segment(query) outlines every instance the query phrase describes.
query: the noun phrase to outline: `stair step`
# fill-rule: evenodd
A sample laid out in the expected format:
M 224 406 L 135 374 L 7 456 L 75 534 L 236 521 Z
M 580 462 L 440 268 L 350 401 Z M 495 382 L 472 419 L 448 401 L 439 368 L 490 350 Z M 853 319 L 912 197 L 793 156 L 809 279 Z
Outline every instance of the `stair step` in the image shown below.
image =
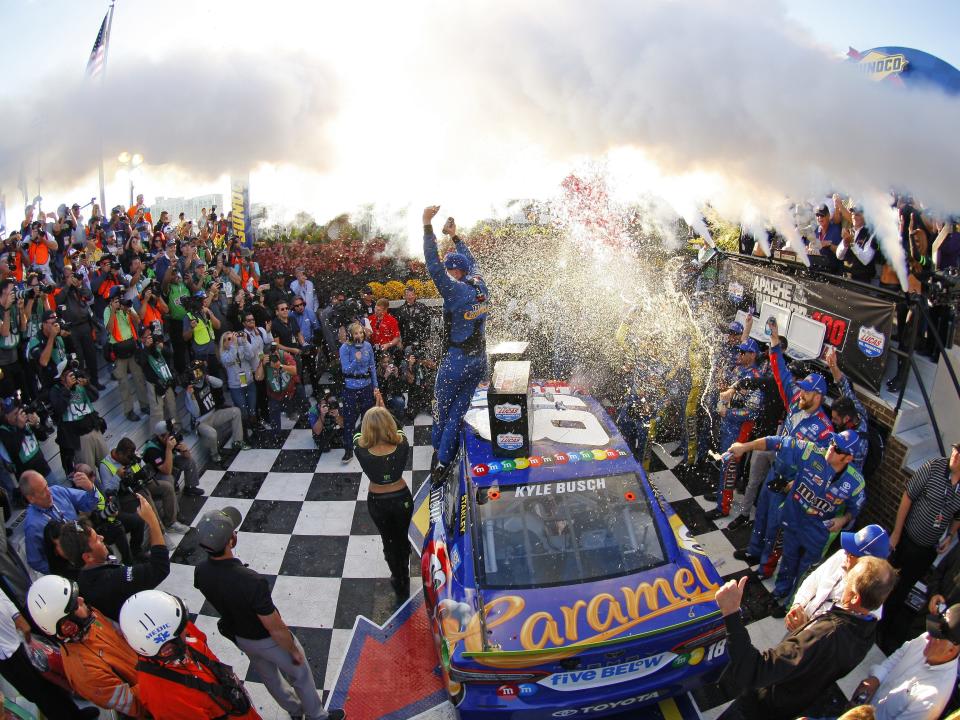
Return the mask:
M 904 470 L 911 474 L 915 472 L 925 463 L 930 460 L 941 457 L 939 450 L 934 443 L 933 448 L 921 453 L 911 453 L 905 461 L 903 465 Z

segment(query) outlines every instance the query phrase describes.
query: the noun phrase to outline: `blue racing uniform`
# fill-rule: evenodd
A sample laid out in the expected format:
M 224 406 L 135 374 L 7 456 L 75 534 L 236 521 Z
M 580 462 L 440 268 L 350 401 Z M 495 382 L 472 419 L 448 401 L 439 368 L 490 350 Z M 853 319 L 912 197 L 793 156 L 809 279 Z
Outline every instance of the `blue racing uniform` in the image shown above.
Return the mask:
M 821 407 L 811 414 L 800 409 L 800 391 L 784 359 L 780 345 L 774 345 L 769 353 L 771 370 L 782 400 L 787 408 L 787 414 L 779 436 L 783 438 L 791 437 L 808 440 L 824 448 L 829 442 L 833 428 L 830 419 Z M 759 572 L 762 577 L 771 577 L 780 555 L 774 550 L 781 523 L 781 509 L 784 498 L 782 494 L 770 489 L 769 484 L 774 477 L 775 471 L 772 466 L 760 490 L 751 538 L 747 553 L 761 558 Z
M 745 442 L 750 439 L 754 422 L 760 411 L 763 400 L 763 392 L 758 388 L 749 391 L 743 390 L 736 392 L 731 400 L 730 406 L 720 423 L 720 448 L 726 450 L 735 442 Z M 730 514 L 739 469 L 742 465 L 742 459 L 731 459 L 723 463 L 717 482 L 717 509 L 724 517 Z M 755 364 L 747 367 L 737 367 L 735 376 L 730 385 L 742 379 L 755 379 L 759 377 L 759 372 Z
M 341 367 L 344 377 L 344 387 L 342 408 L 344 445 L 345 450 L 352 447 L 355 424 L 367 410 L 374 406 L 375 400 L 373 393 L 378 387 L 375 357 L 373 349 L 369 342 L 365 341 L 359 345 L 352 343 L 342 343 L 339 353 Z M 358 351 L 361 356 L 357 358 Z
M 766 437 L 766 449 L 778 451 L 772 470 L 787 480 L 792 480 L 783 503 L 782 523 L 783 531 L 783 553 L 773 593 L 779 600 L 785 601 L 795 592 L 797 579 L 814 563 L 820 560 L 830 541 L 831 534 L 824 523 L 848 513 L 852 514 L 851 524 L 861 511 L 866 498 L 864 478 L 851 463 L 838 473 L 826 461 L 827 450 L 807 440 L 779 437 Z
M 854 392 L 849 379 L 844 374 L 839 382 L 840 397 L 849 397 L 855 408 L 859 418 L 859 424 L 854 428 L 849 428 L 856 430 L 859 437 L 857 444 L 853 450 L 853 459 L 850 464 L 862 473 L 864 464 L 868 450 L 868 413 Z M 838 432 L 844 428 L 837 428 Z
M 435 386 L 435 404 L 432 443 L 439 464 L 448 465 L 455 457 L 461 424 L 477 386 L 486 373 L 485 323 L 489 310 L 486 285 L 482 279 L 475 275 L 475 260 L 464 242 L 458 237 L 454 238 L 457 251 L 467 258 L 469 267 L 463 280 L 455 280 L 447 272 L 439 256 L 436 237 L 431 226 L 424 226 L 424 255 L 427 268 L 436 287 L 443 299 L 446 350 L 438 369 Z

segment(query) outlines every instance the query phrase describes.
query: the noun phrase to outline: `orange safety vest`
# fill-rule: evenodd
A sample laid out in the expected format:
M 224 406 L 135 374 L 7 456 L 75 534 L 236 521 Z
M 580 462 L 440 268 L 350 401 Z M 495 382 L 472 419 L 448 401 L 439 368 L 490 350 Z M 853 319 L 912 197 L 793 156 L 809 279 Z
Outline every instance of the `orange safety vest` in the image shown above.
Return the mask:
M 241 286 L 246 291 L 248 283 L 248 279 L 252 279 L 254 288 L 259 287 L 259 281 L 255 278 L 253 273 L 248 273 L 244 268 L 244 266 L 241 262 L 240 266 L 241 272 Z
M 110 292 L 112 288 L 119 285 L 119 284 L 111 278 L 103 281 L 97 290 L 97 294 L 105 300 L 109 299 Z
M 23 273 L 22 256 L 19 251 L 20 250 L 11 251 L 15 259 L 15 268 L 13 272 L 14 276 L 18 282 L 23 282 Z
M 121 333 L 119 329 L 119 325 L 116 313 L 111 313 L 111 334 L 113 338 L 116 343 L 124 342 L 126 338 L 123 338 Z M 131 326 L 131 332 L 133 329 Z
M 159 309 L 147 303 L 143 303 L 141 307 L 142 314 L 141 321 L 142 327 L 148 327 L 155 321 L 159 321 L 162 325 L 162 315 Z
M 32 265 L 46 265 L 49 259 L 49 249 L 45 242 L 45 237 L 39 242 L 35 242 L 31 240 L 28 250 L 28 255 Z

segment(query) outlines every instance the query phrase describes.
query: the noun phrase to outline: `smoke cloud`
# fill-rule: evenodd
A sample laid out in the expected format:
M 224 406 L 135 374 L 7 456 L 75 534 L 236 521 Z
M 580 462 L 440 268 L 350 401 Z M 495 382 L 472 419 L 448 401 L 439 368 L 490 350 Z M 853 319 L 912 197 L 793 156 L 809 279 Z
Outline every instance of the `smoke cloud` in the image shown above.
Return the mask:
M 324 170 L 331 150 L 323 127 L 336 110 L 336 87 L 329 70 L 307 57 L 275 55 L 265 58 L 233 54 L 227 59 L 184 53 L 155 62 L 130 60 L 110 66 L 105 82 L 64 83 L 60 80 L 38 83 L 53 90 L 8 102 L 5 106 L 5 130 L 0 135 L 0 182 L 8 187 L 16 183 L 21 167 L 31 177 L 39 175 L 57 187 L 71 187 L 94 172 L 100 153 L 100 137 L 108 175 L 116 171 L 116 157 L 123 151 L 140 153 L 151 166 L 164 166 L 194 180 L 209 180 L 227 172 L 246 171 L 264 162 L 298 162 L 307 157 L 311 167 Z

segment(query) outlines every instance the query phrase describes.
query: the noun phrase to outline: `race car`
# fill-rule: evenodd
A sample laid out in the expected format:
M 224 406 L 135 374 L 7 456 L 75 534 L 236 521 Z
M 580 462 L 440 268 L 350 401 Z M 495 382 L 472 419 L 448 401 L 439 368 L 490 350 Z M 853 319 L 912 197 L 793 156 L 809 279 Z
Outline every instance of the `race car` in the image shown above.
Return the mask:
M 485 389 L 479 389 L 464 422 L 458 470 L 429 491 L 429 524 L 421 554 L 425 601 L 447 691 L 461 718 L 550 718 L 598 717 L 630 711 L 716 680 L 726 662 L 724 625 L 713 595 L 723 582 L 705 553 L 635 461 L 608 414 L 594 398 L 561 385 L 536 383 L 531 385 L 530 455 L 511 459 L 494 457 Z

